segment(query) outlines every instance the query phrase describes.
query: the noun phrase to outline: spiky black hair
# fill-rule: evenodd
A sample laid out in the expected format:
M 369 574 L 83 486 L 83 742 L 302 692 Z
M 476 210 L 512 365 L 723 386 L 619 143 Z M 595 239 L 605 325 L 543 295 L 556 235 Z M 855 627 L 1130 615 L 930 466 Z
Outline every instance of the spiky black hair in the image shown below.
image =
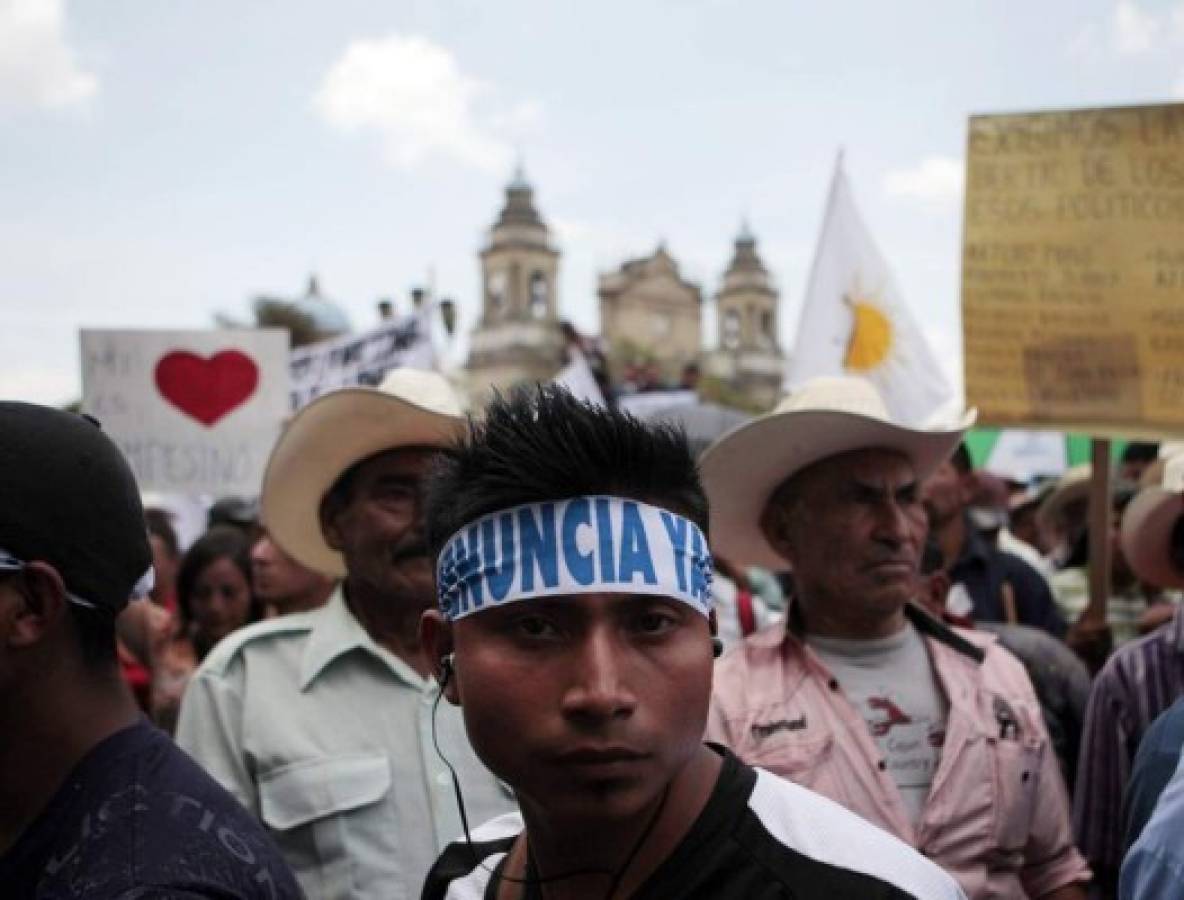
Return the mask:
M 707 534 L 708 509 L 695 461 L 682 430 L 675 425 L 643 423 L 629 414 L 575 399 L 565 388 L 549 385 L 495 396 L 482 420 L 472 422 L 466 439 L 441 453 L 426 484 L 425 527 L 428 546 L 435 557 L 449 538 L 468 523 L 487 514 L 527 503 L 596 494 L 617 495 L 671 509 L 694 522 Z

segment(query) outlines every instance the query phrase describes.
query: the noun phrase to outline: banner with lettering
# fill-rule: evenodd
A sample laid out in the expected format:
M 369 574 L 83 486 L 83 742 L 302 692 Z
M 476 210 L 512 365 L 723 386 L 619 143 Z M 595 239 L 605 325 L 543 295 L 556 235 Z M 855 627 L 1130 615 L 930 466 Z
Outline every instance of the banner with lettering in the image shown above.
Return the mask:
M 962 298 L 967 404 L 978 407 L 982 424 L 1080 431 L 1094 435 L 1173 436 L 1184 434 L 1184 104 L 972 117 L 969 122 L 962 275 Z
M 297 410 L 324 393 L 344 387 L 377 385 L 389 370 L 401 367 L 429 370 L 436 368 L 436 359 L 430 332 L 431 306 L 423 310 L 386 322 L 368 332 L 341 337 L 295 349 L 290 356 L 291 386 L 291 409 Z

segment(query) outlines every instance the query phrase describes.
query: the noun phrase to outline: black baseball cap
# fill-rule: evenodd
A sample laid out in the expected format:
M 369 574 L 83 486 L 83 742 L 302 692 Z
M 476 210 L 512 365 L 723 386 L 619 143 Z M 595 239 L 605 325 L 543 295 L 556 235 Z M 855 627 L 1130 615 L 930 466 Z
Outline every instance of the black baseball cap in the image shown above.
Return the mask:
M 29 403 L 0 401 L 0 549 L 25 562 L 44 561 L 54 566 L 72 594 L 113 615 L 125 608 L 135 586 L 149 569 L 152 559 L 138 487 L 125 458 L 95 420 L 78 414 Z

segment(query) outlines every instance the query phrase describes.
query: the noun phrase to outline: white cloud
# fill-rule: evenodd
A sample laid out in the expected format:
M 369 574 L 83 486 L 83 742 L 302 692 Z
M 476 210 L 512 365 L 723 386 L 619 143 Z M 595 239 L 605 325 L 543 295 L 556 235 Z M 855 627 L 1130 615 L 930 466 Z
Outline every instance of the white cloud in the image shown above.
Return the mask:
M 926 158 L 918 165 L 912 168 L 890 172 L 885 177 L 884 188 L 889 195 L 913 199 L 937 206 L 945 206 L 957 203 L 961 200 L 964 180 L 964 166 L 961 160 L 947 157 L 932 156 Z
M 65 19 L 63 0 L 0 0 L 0 107 L 28 107 L 55 108 L 81 103 L 93 96 L 98 90 L 98 78 L 81 67 L 66 40 L 64 31 Z
M 1173 97 L 1184 100 L 1184 72 L 1181 72 L 1172 88 Z
M 328 71 L 313 99 L 314 107 L 327 123 L 345 132 L 373 131 L 381 136 L 387 161 L 400 168 L 412 168 L 430 158 L 443 157 L 476 168 L 504 173 L 514 156 L 510 140 L 536 128 L 541 117 L 541 107 L 530 101 L 520 102 L 501 112 L 492 112 L 482 119 L 476 108 L 478 99 L 491 93 L 491 87 L 463 72 L 451 52 L 423 37 L 394 34 L 384 38 L 356 40 L 349 45 Z
M 1112 33 L 1115 49 L 1122 55 L 1141 55 L 1153 49 L 1162 26 L 1156 16 L 1143 10 L 1135 0 L 1119 0 L 1112 17 Z
M 1078 29 L 1069 42 L 1068 55 L 1077 58 L 1095 60 L 1116 56 L 1125 57 L 1149 57 L 1173 51 L 1175 47 L 1184 46 L 1184 0 L 1179 0 L 1174 7 L 1160 11 L 1149 10 L 1138 0 L 1117 0 L 1108 18 L 1103 21 L 1088 22 Z

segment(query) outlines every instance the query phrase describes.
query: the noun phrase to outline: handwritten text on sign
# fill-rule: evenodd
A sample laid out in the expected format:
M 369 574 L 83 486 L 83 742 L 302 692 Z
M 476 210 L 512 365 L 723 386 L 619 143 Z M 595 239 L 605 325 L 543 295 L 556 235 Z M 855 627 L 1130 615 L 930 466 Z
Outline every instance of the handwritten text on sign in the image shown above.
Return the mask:
M 1028 424 L 1085 430 L 1095 433 L 1184 433 L 1184 105 L 972 117 L 969 128 L 962 289 L 968 405 L 979 407 L 981 421 L 996 424 Z
M 190 331 L 186 332 L 87 330 L 81 336 L 84 411 L 98 419 L 127 456 L 141 489 L 184 494 L 257 495 L 266 461 L 288 410 L 288 335 L 282 330 Z
M 290 358 L 291 384 L 291 408 L 296 411 L 322 394 L 345 387 L 378 385 L 389 370 L 400 367 L 435 369 L 435 358 L 430 336 L 430 311 L 422 311 L 383 324 L 369 332 L 358 335 L 350 335 L 299 348 L 293 351 Z

